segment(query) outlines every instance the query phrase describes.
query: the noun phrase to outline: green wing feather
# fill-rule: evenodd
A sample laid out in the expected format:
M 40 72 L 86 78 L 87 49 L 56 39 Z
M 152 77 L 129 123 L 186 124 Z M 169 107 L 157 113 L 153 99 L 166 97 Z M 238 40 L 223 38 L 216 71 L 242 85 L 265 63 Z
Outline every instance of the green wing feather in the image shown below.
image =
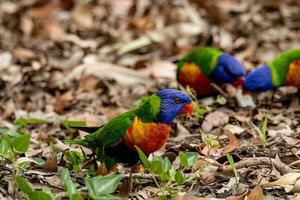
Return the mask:
M 110 147 L 116 144 L 124 139 L 127 130 L 132 124 L 134 117 L 137 117 L 144 122 L 154 122 L 157 120 L 160 109 L 160 97 L 155 94 L 144 98 L 143 98 L 136 109 L 119 115 L 112 119 L 106 124 L 101 127 L 96 131 L 86 136 L 86 138 L 82 140 L 66 140 L 65 143 L 70 144 L 77 144 L 85 146 L 93 149 L 101 147 Z
M 210 75 L 213 71 L 215 68 L 217 64 L 217 60 L 220 55 L 223 54 L 222 52 L 214 48 L 210 47 L 198 47 L 200 48 L 195 48 L 191 50 L 186 54 L 183 57 L 179 62 L 178 64 L 177 73 L 177 78 L 178 76 L 180 71 L 184 65 L 185 61 L 186 62 L 192 63 L 198 65 L 201 69 L 201 70 L 206 76 L 210 76 Z
M 275 86 L 285 85 L 285 79 L 288 72 L 290 63 L 291 63 L 296 60 L 300 59 L 300 48 L 295 48 L 286 51 L 277 57 L 268 64 L 271 70 L 272 74 L 272 81 Z
M 101 147 L 99 146 L 109 147 L 123 140 L 125 136 L 127 129 L 131 126 L 133 118 L 134 118 L 135 114 L 133 111 L 129 111 L 118 116 L 109 121 L 108 123 L 101 128 L 95 132 L 86 136 L 86 141 L 94 147 Z

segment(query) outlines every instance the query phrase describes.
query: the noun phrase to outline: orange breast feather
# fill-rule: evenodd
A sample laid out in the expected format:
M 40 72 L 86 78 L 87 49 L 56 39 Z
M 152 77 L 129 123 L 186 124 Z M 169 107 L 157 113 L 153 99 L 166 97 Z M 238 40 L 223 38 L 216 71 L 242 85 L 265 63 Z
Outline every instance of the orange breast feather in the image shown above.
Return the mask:
M 158 150 L 165 144 L 170 132 L 170 128 L 168 125 L 160 123 L 144 123 L 141 121 L 136 117 L 133 122 L 132 126 L 127 129 L 127 132 L 125 138 L 125 142 L 128 147 L 132 149 L 135 149 L 135 145 L 139 147 L 145 154 L 149 154 L 154 152 Z
M 180 84 L 184 86 L 184 87 L 189 86 L 195 90 L 197 94 L 202 95 L 207 95 L 212 94 L 217 92 L 210 86 L 210 84 L 211 82 L 208 77 L 205 76 L 202 72 L 200 68 L 200 67 L 195 64 L 185 63 L 179 73 L 179 80 Z
M 286 85 L 290 85 L 295 86 L 300 88 L 300 60 L 297 60 L 290 64 L 288 73 L 286 79 Z

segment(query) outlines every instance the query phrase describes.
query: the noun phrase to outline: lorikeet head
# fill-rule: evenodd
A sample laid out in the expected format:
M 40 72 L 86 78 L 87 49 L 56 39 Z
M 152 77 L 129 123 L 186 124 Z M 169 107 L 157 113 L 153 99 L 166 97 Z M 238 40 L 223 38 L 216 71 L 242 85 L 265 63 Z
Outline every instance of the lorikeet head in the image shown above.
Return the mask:
M 212 80 L 217 83 L 231 83 L 235 81 L 236 79 L 245 75 L 245 69 L 241 63 L 236 59 L 232 56 L 226 53 L 224 53 L 218 57 L 217 64 L 216 68 L 213 71 L 211 75 Z
M 260 67 L 251 71 L 246 77 L 244 84 L 244 86 L 247 90 L 252 91 L 265 91 L 275 89 L 275 87 L 272 82 L 272 73 L 270 68 L 268 65 L 264 65 Z
M 162 123 L 169 124 L 173 121 L 176 116 L 182 114 L 191 114 L 193 110 L 190 97 L 185 93 L 181 91 L 173 89 L 165 89 L 161 90 L 156 93 L 160 98 L 161 99 L 160 106 L 160 110 L 158 118 L 158 122 Z

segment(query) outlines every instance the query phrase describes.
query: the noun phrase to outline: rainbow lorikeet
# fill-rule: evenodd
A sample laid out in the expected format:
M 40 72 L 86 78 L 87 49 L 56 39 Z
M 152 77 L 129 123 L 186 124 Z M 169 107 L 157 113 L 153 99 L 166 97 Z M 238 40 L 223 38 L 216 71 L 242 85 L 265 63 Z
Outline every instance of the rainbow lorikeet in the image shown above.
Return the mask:
M 170 132 L 170 125 L 176 116 L 182 114 L 191 114 L 193 110 L 190 97 L 185 93 L 181 91 L 173 89 L 163 89 L 152 95 L 143 98 L 137 108 L 119 115 L 114 118 L 94 132 L 86 136 L 85 139 L 79 140 L 67 140 L 66 143 L 71 144 L 78 144 L 92 149 L 105 163 L 107 168 L 111 168 L 117 163 L 127 163 L 131 165 L 135 164 L 139 159 L 135 146 L 139 147 L 146 155 L 148 155 L 160 149 L 165 144 Z M 88 128 L 82 126 L 83 130 L 87 130 Z
M 222 52 L 214 48 L 210 47 L 198 47 L 200 48 L 195 48 L 186 53 L 178 63 L 177 74 L 177 79 L 179 83 L 185 87 L 189 86 L 195 90 L 199 96 L 204 96 L 216 93 L 215 89 L 209 84 L 214 81 L 217 84 L 222 87 L 223 83 L 238 83 L 242 80 L 240 78 L 245 75 L 245 69 L 241 63 L 231 55 Z
M 252 70 L 246 77 L 244 84 L 245 88 L 250 91 L 263 91 L 272 90 L 279 86 L 288 85 L 295 86 L 300 88 L 300 48 L 295 48 L 286 51 L 281 54 L 267 64 L 261 66 L 256 69 Z

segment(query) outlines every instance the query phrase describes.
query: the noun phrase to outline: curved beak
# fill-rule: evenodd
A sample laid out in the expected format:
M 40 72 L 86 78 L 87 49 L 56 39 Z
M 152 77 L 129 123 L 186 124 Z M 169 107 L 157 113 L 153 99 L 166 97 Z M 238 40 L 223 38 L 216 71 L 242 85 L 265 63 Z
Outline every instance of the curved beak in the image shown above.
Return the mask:
M 243 77 L 239 77 L 241 78 L 237 78 L 233 83 L 234 86 L 238 87 L 239 86 L 243 86 L 244 84 L 245 78 Z
M 191 103 L 189 103 L 185 104 L 185 105 L 182 109 L 180 113 L 182 115 L 189 115 L 193 113 L 193 107 Z

